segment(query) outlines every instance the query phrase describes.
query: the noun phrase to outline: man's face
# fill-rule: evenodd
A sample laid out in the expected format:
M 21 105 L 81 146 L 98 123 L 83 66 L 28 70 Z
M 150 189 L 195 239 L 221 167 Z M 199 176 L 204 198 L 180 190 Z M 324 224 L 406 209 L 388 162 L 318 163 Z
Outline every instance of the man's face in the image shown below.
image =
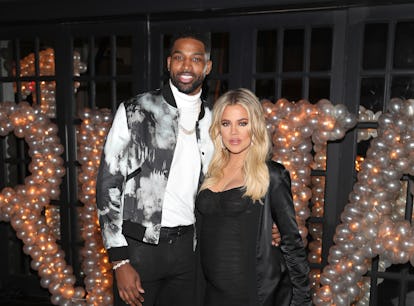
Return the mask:
M 192 38 L 181 38 L 176 40 L 171 50 L 171 54 L 167 59 L 167 67 L 170 73 L 170 78 L 174 86 L 175 86 L 182 92 L 189 95 L 194 95 L 199 92 L 206 75 L 210 74 L 212 62 L 207 59 L 205 48 L 202 42 Z

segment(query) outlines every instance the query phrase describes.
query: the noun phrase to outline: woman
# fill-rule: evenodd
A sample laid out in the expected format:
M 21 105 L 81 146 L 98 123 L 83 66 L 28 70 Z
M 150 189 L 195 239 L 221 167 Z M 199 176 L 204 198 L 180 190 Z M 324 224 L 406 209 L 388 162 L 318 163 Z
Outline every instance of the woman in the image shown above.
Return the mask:
M 214 105 L 212 123 L 209 132 L 214 143 L 215 149 L 207 174 L 196 200 L 198 233 L 202 268 L 206 282 L 206 288 L 204 302 L 204 306 L 235 305 L 265 306 L 272 305 L 311 305 L 309 278 L 309 266 L 306 259 L 306 254 L 296 221 L 290 186 L 290 177 L 288 171 L 279 163 L 269 160 L 270 141 L 261 104 L 255 95 L 247 89 L 236 89 L 226 93 L 219 98 Z M 281 237 L 280 247 L 271 246 L 273 221 L 277 224 Z

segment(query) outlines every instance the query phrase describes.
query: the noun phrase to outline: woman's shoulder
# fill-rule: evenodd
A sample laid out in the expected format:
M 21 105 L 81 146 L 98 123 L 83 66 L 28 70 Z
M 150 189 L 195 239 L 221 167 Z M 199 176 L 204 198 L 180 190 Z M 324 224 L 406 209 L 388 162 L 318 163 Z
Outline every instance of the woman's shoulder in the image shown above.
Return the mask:
M 284 181 L 290 184 L 290 174 L 288 170 L 286 169 L 284 165 L 278 162 L 273 160 L 269 160 L 267 163 L 269 171 L 270 181 L 275 185 L 276 185 L 282 181 Z
M 272 160 L 269 160 L 266 162 L 270 172 L 282 173 L 282 172 L 286 171 L 286 169 L 283 164 L 280 163 L 276 161 Z

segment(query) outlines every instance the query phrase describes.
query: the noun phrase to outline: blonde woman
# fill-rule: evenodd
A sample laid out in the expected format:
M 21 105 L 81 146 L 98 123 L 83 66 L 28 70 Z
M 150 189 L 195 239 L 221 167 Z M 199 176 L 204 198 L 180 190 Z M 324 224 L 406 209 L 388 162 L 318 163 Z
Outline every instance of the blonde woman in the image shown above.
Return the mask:
M 309 278 L 309 268 L 303 243 L 297 227 L 290 186 L 290 177 L 288 171 L 280 164 L 269 159 L 271 144 L 267 131 L 262 107 L 256 96 L 249 90 L 241 88 L 224 93 L 214 104 L 212 123 L 209 132 L 214 144 L 215 150 L 207 174 L 196 199 L 197 222 L 201 263 L 205 281 L 204 306 L 234 305 L 266 306 L 275 305 L 311 305 Z M 276 223 L 281 235 L 280 247 L 272 246 L 272 223 Z

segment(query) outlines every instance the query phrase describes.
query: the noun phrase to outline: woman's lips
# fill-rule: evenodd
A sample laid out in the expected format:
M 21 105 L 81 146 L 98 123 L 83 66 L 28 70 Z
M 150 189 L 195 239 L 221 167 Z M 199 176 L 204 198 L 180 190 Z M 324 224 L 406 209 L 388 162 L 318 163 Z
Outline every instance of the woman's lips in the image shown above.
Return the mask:
M 238 139 L 230 139 L 229 142 L 231 145 L 236 145 L 240 144 L 241 141 Z

